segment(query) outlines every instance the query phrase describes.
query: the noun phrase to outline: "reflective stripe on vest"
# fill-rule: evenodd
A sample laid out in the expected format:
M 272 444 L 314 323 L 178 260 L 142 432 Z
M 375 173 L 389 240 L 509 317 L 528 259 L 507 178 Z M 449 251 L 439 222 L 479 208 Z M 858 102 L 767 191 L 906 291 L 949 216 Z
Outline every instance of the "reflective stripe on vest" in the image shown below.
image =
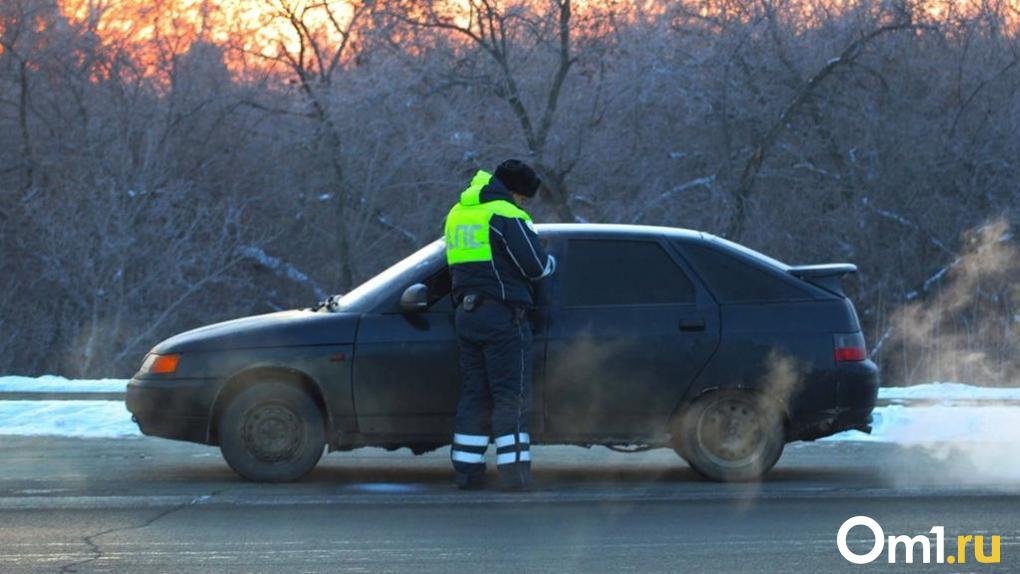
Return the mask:
M 476 262 L 487 262 L 492 260 L 491 240 L 489 223 L 494 214 L 509 218 L 516 218 L 531 222 L 530 216 L 511 202 L 500 200 L 479 203 L 479 197 L 481 192 L 491 179 L 493 175 L 480 170 L 473 179 L 470 186 L 461 194 L 460 200 L 447 215 L 444 233 L 448 265 Z

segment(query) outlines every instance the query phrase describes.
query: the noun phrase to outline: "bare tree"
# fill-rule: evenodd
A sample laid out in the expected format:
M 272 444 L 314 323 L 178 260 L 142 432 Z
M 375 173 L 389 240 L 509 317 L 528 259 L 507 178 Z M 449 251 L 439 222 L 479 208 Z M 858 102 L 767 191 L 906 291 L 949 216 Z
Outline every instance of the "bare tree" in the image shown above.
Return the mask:
M 262 0 L 256 3 L 90 3 L 88 12 L 61 11 L 55 0 L 11 0 L 0 4 L 0 372 L 129 375 L 148 346 L 175 332 L 230 317 L 309 305 L 328 292 L 346 289 L 439 234 L 443 215 L 471 172 L 518 153 L 537 164 L 549 186 L 537 211 L 565 221 L 590 220 L 671 225 L 729 235 L 781 259 L 810 262 L 850 259 L 862 270 L 847 286 L 886 372 L 899 380 L 943 376 L 916 368 L 938 351 L 975 351 L 1004 366 L 1018 335 L 1010 273 L 964 284 L 980 287 L 971 305 L 951 307 L 962 264 L 983 251 L 971 244 L 989 220 L 1004 220 L 995 253 L 1009 253 L 1020 211 L 1020 49 L 1016 7 L 1004 2 L 948 3 L 941 0 L 687 0 L 671 2 L 537 0 L 401 1 L 377 5 L 369 0 Z M 924 309 L 956 309 L 927 324 L 961 335 L 927 347 L 896 345 L 892 333 L 915 304 Z M 929 361 L 945 373 L 977 377 L 946 362 Z
M 353 221 L 351 212 L 358 208 L 358 194 L 352 191 L 351 184 L 344 167 L 345 155 L 344 142 L 332 108 L 333 91 L 341 80 L 361 25 L 372 8 L 372 2 L 367 0 L 344 2 L 310 2 L 302 0 L 266 0 L 275 21 L 289 27 L 289 33 L 278 40 L 275 53 L 262 53 L 258 54 L 284 65 L 291 72 L 311 109 L 310 115 L 315 124 L 315 135 L 323 144 L 323 155 L 332 172 L 336 198 L 333 203 L 337 228 L 333 235 L 340 272 L 339 277 L 341 284 L 348 287 L 354 283 L 355 276 L 350 227 Z
M 554 0 L 539 2 L 532 7 L 522 4 L 504 4 L 494 0 L 468 0 L 465 14 L 443 2 L 412 2 L 401 5 L 401 19 L 416 27 L 452 32 L 476 45 L 494 64 L 495 72 L 493 76 L 483 73 L 463 77 L 456 73 L 451 77 L 461 84 L 483 85 L 505 103 L 513 114 L 531 159 L 544 177 L 543 197 L 548 200 L 559 218 L 565 221 L 577 221 L 566 179 L 581 158 L 575 156 L 565 161 L 552 161 L 549 146 L 550 133 L 556 122 L 565 84 L 578 58 L 573 37 L 576 26 L 571 0 Z M 529 98 L 521 84 L 520 61 L 530 59 L 530 52 L 546 50 L 555 54 L 553 64 L 545 73 L 544 98 Z
M 748 206 L 757 176 L 768 153 L 793 119 L 811 100 L 819 86 L 838 71 L 844 68 L 852 68 L 863 51 L 870 44 L 884 35 L 891 33 L 915 28 L 910 11 L 904 5 L 897 5 L 891 21 L 880 25 L 869 31 L 861 31 L 857 37 L 850 41 L 840 53 L 830 59 L 800 86 L 791 100 L 787 103 L 778 117 L 756 141 L 752 151 L 745 164 L 734 193 L 734 213 L 726 234 L 731 238 L 738 241 L 742 238 L 747 222 Z M 771 16 L 772 8 L 770 3 L 764 2 L 767 14 Z

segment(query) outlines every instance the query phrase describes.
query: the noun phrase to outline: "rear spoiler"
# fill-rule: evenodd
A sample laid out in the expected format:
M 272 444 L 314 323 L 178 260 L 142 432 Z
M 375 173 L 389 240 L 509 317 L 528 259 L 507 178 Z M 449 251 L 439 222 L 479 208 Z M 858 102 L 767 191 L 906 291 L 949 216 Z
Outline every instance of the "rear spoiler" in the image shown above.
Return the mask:
M 841 280 L 843 276 L 852 273 L 859 271 L 856 265 L 847 263 L 839 263 L 837 264 L 828 264 L 793 266 L 788 271 L 791 275 L 812 283 L 841 296 L 845 296 Z

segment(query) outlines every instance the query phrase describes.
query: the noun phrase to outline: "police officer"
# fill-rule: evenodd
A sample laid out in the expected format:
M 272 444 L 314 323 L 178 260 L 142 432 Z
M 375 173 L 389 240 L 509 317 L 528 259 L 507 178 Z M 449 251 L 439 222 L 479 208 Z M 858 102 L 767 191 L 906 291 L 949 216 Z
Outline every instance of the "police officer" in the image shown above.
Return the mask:
M 530 217 L 520 206 L 537 193 L 542 182 L 533 169 L 518 160 L 506 160 L 492 174 L 479 170 L 447 216 L 445 224 L 446 252 L 452 278 L 461 371 L 463 384 L 457 411 L 451 456 L 458 486 L 465 490 L 484 486 L 486 452 L 491 434 L 494 438 L 501 486 L 508 490 L 527 490 L 530 484 L 530 441 L 528 423 L 531 399 L 531 356 L 532 334 L 526 311 L 533 303 L 531 283 L 554 273 L 556 260 L 545 252 L 539 242 Z

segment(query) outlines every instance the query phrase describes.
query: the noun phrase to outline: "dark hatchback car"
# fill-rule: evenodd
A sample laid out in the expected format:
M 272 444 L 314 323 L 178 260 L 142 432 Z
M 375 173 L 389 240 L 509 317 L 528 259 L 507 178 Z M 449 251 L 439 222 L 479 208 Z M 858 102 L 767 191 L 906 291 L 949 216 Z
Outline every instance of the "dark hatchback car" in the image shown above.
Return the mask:
M 786 442 L 815 439 L 849 429 L 869 430 L 878 387 L 877 367 L 867 357 L 857 314 L 841 287 L 841 277 L 857 269 L 849 264 L 792 267 L 741 246 L 705 233 L 669 228 L 605 225 L 540 225 L 539 235 L 559 261 L 558 272 L 540 283 L 532 316 L 534 332 L 534 400 L 530 431 L 533 443 L 672 448 L 700 473 L 715 480 L 753 480 L 774 467 Z M 167 339 L 154 348 L 128 386 L 127 406 L 145 434 L 220 446 L 226 461 L 244 478 L 261 481 L 298 480 L 316 465 L 326 445 L 331 451 L 373 446 L 423 453 L 449 444 L 460 384 L 448 269 L 441 239 L 425 247 L 349 293 L 314 308 L 244 318 L 199 328 Z

